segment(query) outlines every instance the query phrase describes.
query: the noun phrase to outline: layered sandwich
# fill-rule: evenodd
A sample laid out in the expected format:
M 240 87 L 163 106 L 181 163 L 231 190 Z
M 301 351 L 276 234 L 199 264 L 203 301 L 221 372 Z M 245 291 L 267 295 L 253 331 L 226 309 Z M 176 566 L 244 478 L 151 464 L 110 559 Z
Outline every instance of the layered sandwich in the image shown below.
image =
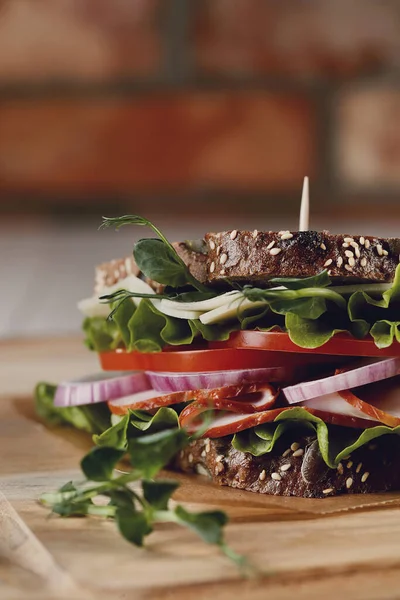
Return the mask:
M 148 225 L 157 237 L 136 241 L 132 255 L 97 266 L 93 296 L 79 302 L 87 347 L 99 354 L 102 374 L 54 386 L 39 385 L 37 392 L 39 413 L 56 422 L 67 422 L 93 433 L 97 445 L 125 449 L 133 438 L 177 426 L 189 433 L 188 443 L 171 458 L 170 468 L 208 476 L 216 483 L 259 493 L 322 498 L 344 493 L 365 493 L 400 489 L 400 378 L 400 239 L 306 231 L 228 231 L 205 234 L 204 239 L 171 244 L 157 227 L 140 217 L 128 216 L 103 221 L 105 226 Z

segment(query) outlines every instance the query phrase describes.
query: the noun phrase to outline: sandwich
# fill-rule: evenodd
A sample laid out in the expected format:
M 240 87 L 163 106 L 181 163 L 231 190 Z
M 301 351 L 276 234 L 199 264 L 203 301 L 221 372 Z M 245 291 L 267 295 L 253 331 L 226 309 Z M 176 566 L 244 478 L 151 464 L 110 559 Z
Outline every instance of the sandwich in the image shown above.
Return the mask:
M 400 329 L 400 239 L 309 231 L 228 231 L 206 234 L 202 240 L 170 243 L 156 226 L 138 216 L 105 219 L 103 226 L 149 225 L 157 237 L 137 240 L 132 255 L 97 266 L 93 295 L 80 302 L 86 346 L 98 353 L 103 374 L 53 386 L 39 384 L 36 394 L 39 413 L 50 421 L 68 423 L 92 433 L 97 445 L 125 450 L 137 436 L 175 426 L 188 432 L 187 443 L 168 459 L 169 468 L 209 477 L 214 483 L 263 494 L 323 498 L 341 494 L 381 492 L 400 489 Z

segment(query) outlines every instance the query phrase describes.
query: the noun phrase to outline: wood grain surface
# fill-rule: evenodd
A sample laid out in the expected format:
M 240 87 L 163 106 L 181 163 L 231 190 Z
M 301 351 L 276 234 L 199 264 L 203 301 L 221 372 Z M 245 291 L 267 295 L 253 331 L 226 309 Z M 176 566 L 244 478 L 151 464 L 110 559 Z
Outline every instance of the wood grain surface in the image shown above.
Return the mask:
M 84 349 L 78 339 L 50 339 L 0 343 L 0 492 L 6 499 L 0 506 L 0 596 L 1 600 L 67 598 L 129 598 L 189 600 L 193 599 L 270 598 L 276 599 L 345 598 L 376 599 L 398 598 L 400 579 L 400 494 L 357 496 L 319 500 L 268 497 L 236 490 L 215 487 L 202 477 L 177 476 L 182 485 L 174 498 L 190 508 L 201 509 L 217 506 L 227 511 L 231 519 L 227 529 L 227 540 L 233 548 L 247 555 L 264 574 L 249 580 L 242 579 L 234 567 L 213 548 L 200 541 L 190 532 L 171 524 L 159 525 L 149 539 L 145 549 L 134 548 L 121 538 L 113 523 L 92 519 L 71 519 L 49 518 L 48 511 L 36 503 L 40 492 L 53 490 L 69 480 L 80 479 L 79 460 L 90 445 L 89 437 L 69 429 L 48 429 L 35 418 L 31 391 L 36 380 L 45 378 L 51 382 L 96 371 L 96 358 Z

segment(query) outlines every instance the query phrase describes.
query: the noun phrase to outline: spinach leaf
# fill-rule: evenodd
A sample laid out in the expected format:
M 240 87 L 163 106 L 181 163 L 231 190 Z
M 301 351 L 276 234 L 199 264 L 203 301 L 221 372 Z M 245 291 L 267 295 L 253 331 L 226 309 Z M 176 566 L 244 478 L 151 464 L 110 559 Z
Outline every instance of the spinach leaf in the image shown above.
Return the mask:
M 135 469 L 139 470 L 145 479 L 150 479 L 153 477 L 172 460 L 175 455 L 188 443 L 188 435 L 183 429 L 167 429 L 141 437 L 130 439 L 128 445 L 128 450 L 131 462 Z
M 82 459 L 81 464 L 82 471 L 89 480 L 96 481 L 101 481 L 110 479 L 117 463 L 123 458 L 126 451 L 104 446 L 102 447 L 95 447 Z
M 161 240 L 157 239 L 141 239 L 134 245 L 134 258 L 140 270 L 149 278 L 162 284 L 169 285 L 176 288 L 182 287 L 189 283 L 187 272 L 187 268 L 183 269 L 177 253 Z
M 144 479 L 142 482 L 143 498 L 150 504 L 153 509 L 160 510 L 167 510 L 169 501 L 174 492 L 179 487 L 179 483 L 175 481 L 163 479 L 158 479 L 154 481 Z
M 207 287 L 197 280 L 191 273 L 187 266 L 177 253 L 172 245 L 158 228 L 148 220 L 137 215 L 125 215 L 125 216 L 114 218 L 109 218 L 103 217 L 103 222 L 101 228 L 113 226 L 117 229 L 125 225 L 131 225 L 148 226 L 155 232 L 159 239 L 141 240 L 135 245 L 134 252 L 134 256 L 138 266 L 145 275 L 156 281 L 179 287 L 186 284 L 192 285 L 196 289 L 203 292 L 209 291 Z M 164 278 L 164 272 L 168 271 L 173 281 L 162 281 L 156 278 L 158 277 Z M 165 247 L 161 250 L 160 243 Z
M 179 523 L 184 524 L 194 531 L 206 542 L 210 544 L 222 544 L 222 529 L 226 524 L 228 520 L 227 515 L 221 511 L 211 511 L 196 513 L 190 513 L 183 508 L 182 506 L 178 505 L 175 510 L 175 514 Z
M 140 547 L 143 546 L 144 538 L 153 531 L 153 529 L 149 522 L 145 513 L 143 512 L 137 512 L 132 504 L 131 506 L 118 506 L 115 515 L 115 517 L 119 531 L 126 540 Z

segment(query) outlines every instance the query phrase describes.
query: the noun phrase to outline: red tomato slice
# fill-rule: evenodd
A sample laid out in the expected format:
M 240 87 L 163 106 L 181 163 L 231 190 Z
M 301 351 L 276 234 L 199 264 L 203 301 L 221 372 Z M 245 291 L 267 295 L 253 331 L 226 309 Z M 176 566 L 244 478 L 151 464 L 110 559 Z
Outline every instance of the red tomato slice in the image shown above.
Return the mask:
M 302 348 L 293 343 L 290 339 L 288 333 L 275 331 L 267 332 L 248 330 L 231 333 L 229 340 L 222 342 L 211 342 L 209 347 L 218 348 L 257 349 L 278 352 L 324 355 L 353 356 L 369 356 L 373 357 L 386 356 L 400 356 L 400 343 L 394 342 L 390 347 L 382 349 L 378 348 L 371 337 L 363 339 L 356 339 L 348 334 L 340 334 L 336 335 L 322 346 L 314 349 Z
M 195 350 L 171 350 L 153 353 L 128 352 L 122 349 L 111 352 L 99 353 L 100 363 L 103 370 L 122 371 L 146 370 L 151 371 L 174 372 L 201 372 L 239 369 L 249 369 L 286 366 L 300 366 L 313 364 L 321 362 L 325 363 L 332 362 L 332 357 L 328 356 L 308 355 L 281 352 L 277 352 L 254 349 L 241 349 L 225 347 L 213 349 Z

